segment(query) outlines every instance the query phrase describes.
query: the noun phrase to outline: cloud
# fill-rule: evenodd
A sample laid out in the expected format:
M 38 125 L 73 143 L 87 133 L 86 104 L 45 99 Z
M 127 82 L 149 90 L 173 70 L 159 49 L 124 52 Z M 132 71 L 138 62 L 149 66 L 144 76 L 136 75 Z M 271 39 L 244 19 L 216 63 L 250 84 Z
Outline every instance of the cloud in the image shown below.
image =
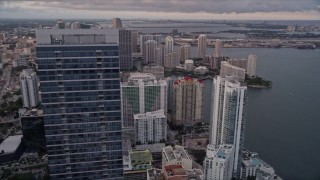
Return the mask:
M 310 11 L 314 10 L 319 11 L 320 0 L 53 0 L 55 1 L 45 0 L 22 1 L 18 0 L 0 0 L 0 11 L 6 8 L 18 8 L 16 7 L 24 8 L 28 7 L 35 8 L 52 8 L 76 10 L 108 11 L 132 11 L 155 12 L 168 12 L 191 13 L 197 12 L 216 13 L 241 13 L 264 12 L 295 12 Z

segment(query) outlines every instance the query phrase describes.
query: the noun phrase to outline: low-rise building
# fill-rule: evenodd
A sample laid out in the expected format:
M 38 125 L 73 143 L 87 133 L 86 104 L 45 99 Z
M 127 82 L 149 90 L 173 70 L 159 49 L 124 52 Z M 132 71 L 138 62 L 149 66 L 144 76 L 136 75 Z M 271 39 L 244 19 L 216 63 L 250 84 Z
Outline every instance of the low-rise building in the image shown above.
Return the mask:
M 192 160 L 188 153 L 182 146 L 176 145 L 174 146 L 167 146 L 163 148 L 162 153 L 162 169 L 167 165 L 183 165 L 184 168 L 188 170 L 191 170 L 192 168 Z
M 24 150 L 24 146 L 22 142 L 23 135 L 16 135 L 14 136 L 10 136 L 6 139 L 0 144 L 0 164 L 16 160 L 18 160 L 22 154 Z
M 184 67 L 186 71 L 192 71 L 194 68 L 194 61 L 189 59 L 187 60 L 185 60 Z
M 197 74 L 203 75 L 207 73 L 209 71 L 207 67 L 203 66 L 200 66 L 194 69 L 194 73 Z
M 124 180 L 134 180 L 147 179 L 147 169 L 151 169 L 152 167 L 152 160 L 153 162 L 152 156 L 150 150 L 145 150 L 143 151 L 133 151 L 129 152 L 129 156 L 124 156 L 123 160 L 124 168 Z
M 162 170 L 158 169 L 149 169 L 147 172 L 147 180 L 203 180 L 203 174 L 201 170 L 199 169 L 195 169 L 187 170 L 181 165 L 166 165 Z

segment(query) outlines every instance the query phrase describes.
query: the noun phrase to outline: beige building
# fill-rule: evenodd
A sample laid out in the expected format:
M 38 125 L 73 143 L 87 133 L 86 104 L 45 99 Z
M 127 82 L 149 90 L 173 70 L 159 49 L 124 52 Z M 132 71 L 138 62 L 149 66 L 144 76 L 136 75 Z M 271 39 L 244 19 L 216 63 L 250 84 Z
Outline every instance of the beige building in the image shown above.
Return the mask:
M 121 19 L 119 18 L 113 18 L 112 21 L 112 28 L 123 28 Z
M 215 48 L 214 57 L 221 57 L 222 56 L 221 49 L 222 45 L 222 41 L 219 39 L 217 39 L 215 43 Z
M 174 52 L 166 54 L 165 58 L 164 67 L 170 68 L 174 68 L 180 64 L 178 57 L 178 53 L 177 52 Z
M 245 79 L 245 69 L 241 68 L 238 67 L 230 64 L 229 62 L 224 61 L 222 62 L 221 63 L 221 68 L 220 75 L 223 77 L 227 76 L 225 75 L 232 76 L 237 80 L 241 82 L 243 82 Z
M 257 56 L 253 54 L 249 54 L 248 59 L 247 65 L 246 70 L 247 68 L 247 74 L 252 77 L 252 76 L 256 76 L 256 64 Z
M 198 41 L 197 56 L 199 58 L 204 58 L 206 54 L 207 46 L 207 36 L 203 34 L 202 34 L 198 37 Z
M 173 123 L 177 125 L 181 125 L 183 124 L 186 126 L 191 126 L 199 122 L 203 122 L 203 97 L 204 85 L 203 81 L 195 79 L 193 79 L 189 77 L 185 77 L 175 81 L 173 85 Z
M 240 68 L 245 69 L 247 68 L 247 60 L 245 59 L 228 59 L 227 62 L 228 62 L 232 65 Z
M 189 45 L 182 45 L 184 46 L 180 46 L 179 49 L 179 55 L 180 61 L 183 61 L 188 59 L 191 58 L 191 46 Z

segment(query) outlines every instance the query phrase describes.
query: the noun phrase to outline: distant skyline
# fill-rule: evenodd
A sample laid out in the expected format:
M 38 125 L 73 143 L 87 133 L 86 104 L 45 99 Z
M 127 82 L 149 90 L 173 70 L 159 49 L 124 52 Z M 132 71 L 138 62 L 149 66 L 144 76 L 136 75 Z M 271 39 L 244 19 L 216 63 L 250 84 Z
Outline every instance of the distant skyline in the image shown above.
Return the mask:
M 113 17 L 128 18 L 170 19 L 206 19 L 245 20 L 320 20 L 320 0 L 236 0 L 238 1 L 230 0 L 161 0 L 101 0 L 57 0 L 53 1 L 45 0 L 26 1 L 16 0 L 0 0 L 0 18 L 39 18 L 44 19 L 53 18 L 51 19 L 62 18 L 109 19 Z

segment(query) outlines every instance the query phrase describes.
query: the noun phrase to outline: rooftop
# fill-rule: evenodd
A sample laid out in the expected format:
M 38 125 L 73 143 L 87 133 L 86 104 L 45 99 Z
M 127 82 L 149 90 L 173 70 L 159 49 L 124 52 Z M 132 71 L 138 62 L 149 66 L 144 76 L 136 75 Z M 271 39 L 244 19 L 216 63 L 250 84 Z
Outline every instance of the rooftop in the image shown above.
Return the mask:
M 149 112 L 145 113 L 137 114 L 134 115 L 134 119 L 144 119 L 148 118 L 146 119 L 153 118 L 166 118 L 165 114 L 164 116 L 164 112 L 163 110 L 159 110 L 157 111 Z
M 149 149 L 152 152 L 150 153 L 157 152 L 162 152 L 162 150 L 165 146 L 165 143 L 158 143 L 154 144 L 150 144 L 140 145 L 136 145 L 135 150 L 139 150 L 137 151 Z
M 163 148 L 163 150 L 169 162 L 170 161 L 174 159 L 179 159 L 181 158 L 188 159 L 192 160 L 191 159 L 189 155 L 182 146 L 174 145 L 176 146 L 168 146 Z
M 38 116 L 42 116 L 43 114 L 43 110 L 42 109 L 38 109 L 32 108 L 34 109 L 26 109 L 26 111 L 20 116 L 25 117 L 29 117 Z
M 152 160 L 152 156 L 150 150 L 147 150 L 143 151 L 136 151 L 130 152 L 131 162 L 133 166 L 141 164 L 147 164 L 151 163 L 153 159 Z
M 16 135 L 14 136 L 10 136 L 6 139 L 0 144 L 0 153 L 12 153 L 16 151 L 16 150 L 19 146 L 22 140 L 23 135 Z
M 225 159 L 231 154 L 233 150 L 233 146 L 228 144 L 216 145 L 209 144 L 207 148 L 207 156 L 208 158 L 212 158 L 213 156 L 221 159 Z

